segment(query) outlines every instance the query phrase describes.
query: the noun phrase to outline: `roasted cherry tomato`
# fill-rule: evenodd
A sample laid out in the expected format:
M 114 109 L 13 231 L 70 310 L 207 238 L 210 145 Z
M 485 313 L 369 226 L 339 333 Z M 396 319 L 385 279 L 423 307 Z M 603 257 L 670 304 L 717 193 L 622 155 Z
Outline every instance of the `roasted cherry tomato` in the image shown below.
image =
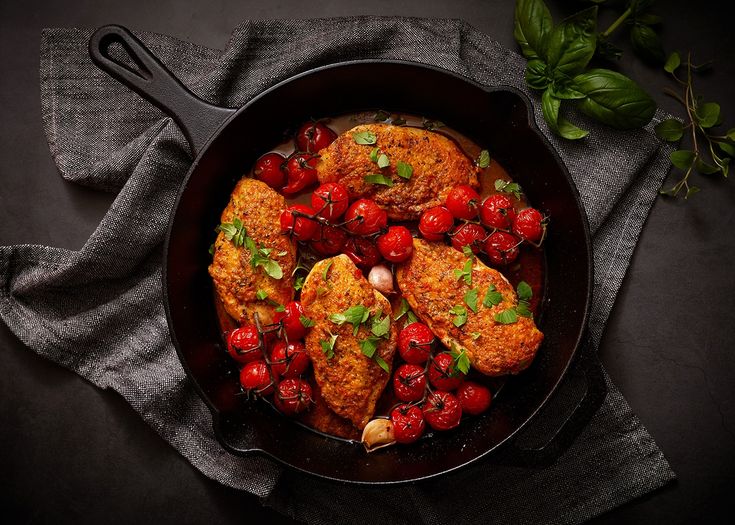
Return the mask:
M 295 137 L 296 145 L 299 151 L 312 153 L 316 153 L 320 150 L 327 147 L 336 139 L 337 135 L 334 131 L 321 122 L 312 122 L 305 122 L 299 129 Z
M 479 207 L 481 202 L 481 197 L 470 185 L 459 185 L 452 188 L 447 196 L 445 205 L 452 215 L 458 219 L 472 219 L 477 216 Z
M 301 204 L 297 204 L 289 207 L 281 213 L 280 220 L 281 232 L 288 234 L 294 239 L 300 241 L 307 241 L 313 238 L 319 228 L 319 224 L 314 220 L 308 217 L 314 216 L 314 211 L 308 206 Z
M 264 360 L 248 362 L 242 369 L 240 373 L 240 382 L 244 390 L 257 393 L 265 396 L 270 395 L 273 391 L 273 385 L 267 364 Z
M 277 391 L 274 397 L 274 404 L 278 410 L 287 415 L 294 415 L 305 411 L 313 404 L 312 389 L 309 383 L 303 379 L 287 378 L 282 381 L 278 384 Z
M 274 322 L 282 322 L 288 341 L 296 341 L 302 339 L 306 333 L 306 328 L 303 324 L 301 318 L 304 314 L 303 308 L 300 302 L 296 301 L 291 301 L 284 306 L 284 311 L 276 311 L 274 318 Z
M 343 251 L 356 265 L 362 268 L 371 268 L 380 262 L 382 258 L 381 254 L 376 245 L 368 239 L 359 237 L 352 237 L 347 240 Z
M 443 391 L 435 391 L 428 397 L 426 402 L 423 407 L 423 416 L 427 423 L 435 430 L 443 431 L 457 427 L 460 422 L 462 414 L 462 409 L 459 401 L 453 394 Z
M 473 253 L 477 253 L 481 250 L 484 240 L 487 235 L 487 231 L 480 225 L 472 223 L 459 224 L 450 234 L 451 243 L 454 248 L 462 252 L 464 246 L 468 246 L 472 249 Z
M 271 353 L 271 370 L 276 374 L 285 378 L 294 378 L 299 376 L 305 372 L 310 362 L 309 356 L 305 349 L 304 343 L 298 342 L 293 342 L 277 341 L 273 347 Z
M 450 231 L 454 224 L 454 217 L 448 209 L 444 206 L 436 206 L 423 212 L 419 221 L 418 228 L 423 237 L 430 241 L 439 241 L 443 239 L 445 234 Z
M 398 347 L 400 355 L 407 363 L 416 364 L 422 364 L 426 362 L 431 352 L 431 347 L 435 337 L 429 328 L 424 324 L 419 322 L 415 322 L 408 325 L 399 332 Z
M 489 227 L 504 230 L 509 230 L 516 215 L 511 199 L 507 195 L 499 194 L 495 194 L 489 196 L 484 200 L 480 209 L 480 219 L 483 224 Z
M 471 381 L 466 381 L 459 386 L 456 392 L 456 396 L 461 404 L 462 412 L 473 415 L 477 415 L 487 410 L 491 404 L 492 398 L 492 393 L 487 387 Z
M 512 225 L 512 231 L 520 237 L 532 243 L 537 243 L 542 240 L 545 228 L 545 221 L 543 215 L 537 210 L 533 208 L 527 208 L 518 212 Z
M 347 188 L 342 184 L 333 182 L 329 182 L 321 185 L 313 191 L 311 198 L 311 203 L 312 207 L 318 215 L 332 222 L 343 215 L 349 206 L 349 194 Z
M 387 232 L 377 238 L 377 246 L 380 252 L 385 259 L 391 262 L 398 263 L 406 261 L 412 255 L 413 249 L 413 239 L 409 230 L 403 226 L 390 226 Z
M 244 325 L 229 332 L 227 336 L 227 347 L 229 355 L 238 362 L 243 364 L 263 358 L 257 329 L 255 325 Z
M 393 424 L 396 442 L 404 444 L 412 443 L 419 439 L 423 433 L 425 428 L 425 423 L 422 411 L 419 407 L 403 404 L 395 408 L 391 411 L 390 418 Z
M 262 156 L 256 161 L 253 172 L 254 176 L 274 189 L 280 189 L 286 182 L 287 177 L 285 168 L 286 160 L 283 156 L 275 152 L 271 152 Z
M 454 359 L 447 351 L 434 356 L 428 369 L 429 379 L 430 383 L 438 390 L 447 391 L 453 390 L 459 386 L 464 380 L 465 374 L 456 369 L 454 365 Z
M 426 377 L 424 367 L 413 364 L 403 364 L 395 371 L 393 379 L 393 384 L 395 395 L 399 400 L 408 402 L 420 400 L 424 395 L 426 384 Z
M 312 239 L 311 246 L 319 253 L 323 255 L 335 255 L 341 252 L 344 248 L 347 242 L 347 235 L 342 229 L 330 226 L 322 226 L 317 231 Z
M 378 206 L 373 200 L 367 199 L 360 199 L 352 204 L 347 210 L 344 217 L 347 229 L 356 235 L 366 236 L 377 233 L 387 228 L 387 213 Z
M 515 261 L 519 254 L 518 246 L 520 241 L 513 235 L 508 232 L 497 231 L 489 235 L 484 245 L 484 250 L 491 262 L 496 265 L 506 265 Z
M 297 153 L 290 157 L 287 162 L 286 167 L 288 183 L 281 191 L 286 194 L 294 194 L 299 192 L 319 181 L 315 167 L 318 157 L 308 154 Z

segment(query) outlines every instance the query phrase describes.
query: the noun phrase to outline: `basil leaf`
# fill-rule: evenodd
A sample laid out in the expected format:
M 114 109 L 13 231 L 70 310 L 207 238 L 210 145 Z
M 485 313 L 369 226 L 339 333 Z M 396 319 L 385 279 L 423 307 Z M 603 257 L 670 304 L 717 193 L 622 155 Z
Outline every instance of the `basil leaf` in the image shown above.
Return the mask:
M 695 186 L 690 186 L 684 198 L 687 199 L 691 196 L 699 192 L 700 190 L 700 188 Z
M 632 29 L 630 34 L 632 47 L 635 53 L 642 59 L 647 62 L 654 64 L 659 64 L 663 63 L 666 57 L 660 40 L 656 32 L 647 25 L 635 24 Z
M 402 178 L 408 180 L 412 177 L 413 173 L 413 169 L 411 165 L 402 161 L 398 161 L 397 166 L 397 175 Z
M 378 355 L 374 355 L 374 359 L 379 366 L 387 373 L 390 373 L 390 368 L 388 364 Z
M 305 276 L 297 276 L 294 281 L 294 285 L 293 286 L 296 291 L 300 290 L 303 286 L 305 280 Z
M 371 161 L 377 163 L 378 161 L 379 149 L 380 148 L 376 147 L 371 150 L 369 157 Z
M 473 340 L 477 340 L 481 335 L 481 333 L 479 332 L 471 332 L 470 335 Z
M 528 283 L 524 281 L 520 281 L 518 284 L 516 289 L 519 300 L 523 301 L 527 301 L 531 299 L 533 295 L 532 289 Z
M 386 120 L 390 117 L 389 113 L 383 110 L 378 110 L 375 115 L 374 117 L 374 121 L 379 122 L 385 121 Z
M 683 126 L 682 122 L 673 118 L 662 121 L 653 128 L 657 136 L 663 140 L 671 142 L 678 141 L 683 135 Z
M 549 68 L 569 76 L 575 75 L 583 71 L 594 54 L 597 40 L 596 33 L 597 7 L 593 6 L 582 11 L 566 19 L 551 32 L 548 41 L 547 63 Z
M 542 97 L 542 110 L 544 117 L 550 128 L 554 133 L 564 138 L 571 140 L 575 140 L 583 138 L 587 136 L 588 132 L 577 127 L 565 119 L 559 116 L 559 112 L 561 101 L 552 95 L 551 88 L 547 88 Z
M 601 34 L 598 34 L 597 38 L 596 55 L 599 57 L 609 61 L 613 61 L 618 60 L 622 57 L 623 51 L 622 49 L 609 42 L 607 38 Z
M 731 128 L 733 129 L 728 130 L 726 134 L 727 138 L 730 140 L 735 141 L 735 128 Z
M 578 107 L 586 114 L 606 124 L 619 129 L 631 129 L 645 126 L 652 118 L 656 109 L 656 104 L 650 96 L 631 79 L 619 73 L 604 69 L 593 69 L 574 77 L 575 88 L 586 94 L 587 98 L 580 101 Z
M 681 63 L 680 55 L 676 52 L 672 52 L 666 61 L 664 66 L 664 70 L 670 73 L 674 73 Z
M 283 272 L 281 267 L 278 262 L 271 259 L 267 259 L 257 264 L 261 265 L 266 274 L 275 279 L 281 279 L 283 276 Z
M 411 311 L 408 311 L 406 316 L 407 320 L 407 324 L 412 324 L 418 322 L 419 320 L 415 314 Z
M 467 319 L 467 311 L 465 307 L 461 305 L 456 305 L 451 308 L 449 313 L 455 316 L 453 320 L 453 324 L 458 328 L 462 326 L 466 323 Z
M 704 128 L 709 128 L 718 124 L 720 117 L 720 107 L 718 103 L 708 102 L 698 106 L 696 110 L 696 114 L 699 125 Z
M 582 99 L 586 97 L 585 94 L 577 90 L 573 87 L 573 83 L 566 83 L 566 85 L 558 85 L 557 83 L 553 83 L 550 87 L 552 95 L 556 98 L 562 100 L 571 100 Z
M 326 281 L 328 277 L 328 273 L 334 261 L 333 259 L 328 261 L 322 273 L 323 280 Z
M 213 256 L 216 250 L 215 248 L 215 244 L 213 243 L 212 243 L 209 248 L 208 251 L 209 255 Z
M 377 140 L 377 136 L 373 132 L 368 130 L 368 131 L 355 132 L 352 136 L 355 143 L 362 145 L 371 145 L 376 144 Z
M 507 309 L 502 311 L 498 313 L 494 316 L 494 320 L 499 323 L 504 324 L 511 324 L 517 322 L 517 315 L 514 309 L 510 308 L 512 309 Z
M 391 178 L 385 175 L 381 174 L 370 174 L 363 177 L 366 183 L 382 185 L 386 186 L 391 187 L 393 186 L 393 182 Z
M 408 303 L 405 298 L 402 298 L 401 301 L 398 311 L 395 316 L 393 320 L 398 320 L 410 311 L 410 307 Z
M 691 166 L 695 159 L 695 153 L 690 150 L 679 150 L 673 151 L 670 155 L 670 161 L 674 166 L 683 170 L 687 170 Z
M 542 60 L 536 59 L 530 59 L 526 65 L 525 78 L 527 85 L 533 89 L 541 91 L 541 90 L 545 90 L 552 80 L 548 73 L 546 64 Z
M 477 166 L 481 168 L 487 168 L 489 165 L 491 160 L 490 158 L 489 151 L 487 150 L 482 150 L 479 155 L 478 159 L 477 160 Z
M 322 350 L 326 356 L 328 360 L 334 357 L 334 350 L 336 342 L 338 336 L 330 333 L 330 338 L 327 340 L 320 340 L 319 342 Z
M 478 302 L 478 289 L 474 288 L 467 291 L 464 296 L 464 301 L 467 306 L 476 314 L 478 310 L 477 300 Z
M 299 318 L 300 322 L 304 328 L 309 328 L 314 326 L 315 322 L 311 319 L 302 314 Z
M 515 310 L 517 314 L 525 317 L 532 318 L 533 314 L 530 308 L 530 304 L 525 300 L 521 300 L 516 307 Z
M 366 357 L 373 358 L 377 349 L 378 343 L 380 340 L 379 338 L 371 336 L 367 338 L 358 342 L 362 352 Z
M 483 306 L 487 308 L 498 305 L 502 302 L 503 298 L 502 294 L 496 290 L 496 288 L 492 283 L 488 288 L 482 302 Z
M 378 157 L 377 162 L 378 167 L 381 168 L 389 167 L 390 163 L 389 157 L 384 153 L 381 153 Z
M 550 12 L 542 0 L 517 0 L 516 5 L 514 19 L 514 38 L 518 43 L 524 56 L 530 59 L 542 58 L 546 56 L 546 41 L 550 32 L 552 31 L 553 23 Z
M 256 294 L 256 298 L 259 300 L 263 300 L 268 298 L 268 293 L 263 290 L 257 290 Z
M 456 347 L 453 343 L 451 348 L 450 354 L 453 359 L 452 368 L 464 374 L 468 374 L 471 366 L 469 358 L 466 353 L 464 348 L 458 351 Z
M 522 190 L 521 186 L 517 183 L 513 182 L 513 183 L 501 179 L 497 179 L 494 184 L 496 191 L 503 193 L 510 193 L 514 195 L 517 199 L 521 199 Z
M 384 337 L 389 333 L 390 329 L 390 316 L 386 316 L 382 319 L 374 319 L 372 324 L 371 331 L 375 336 L 380 337 Z

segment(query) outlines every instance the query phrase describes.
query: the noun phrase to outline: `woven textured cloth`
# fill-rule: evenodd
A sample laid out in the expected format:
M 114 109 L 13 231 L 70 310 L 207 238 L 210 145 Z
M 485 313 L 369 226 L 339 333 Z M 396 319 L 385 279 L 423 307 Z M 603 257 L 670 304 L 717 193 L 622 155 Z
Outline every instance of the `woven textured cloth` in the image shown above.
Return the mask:
M 435 481 L 380 489 L 340 485 L 309 479 L 260 457 L 240 458 L 226 453 L 214 438 L 209 413 L 187 379 L 172 346 L 164 314 L 161 283 L 162 246 L 168 216 L 191 159 L 185 139 L 172 120 L 97 69 L 87 57 L 87 43 L 92 30 L 52 29 L 43 32 L 41 51 L 41 88 L 44 125 L 53 157 L 64 179 L 118 195 L 97 229 L 79 252 L 32 245 L 0 247 L 0 317 L 30 349 L 76 372 L 97 386 L 117 390 L 149 425 L 205 475 L 225 485 L 250 492 L 283 513 L 313 523 L 489 522 L 504 523 L 579 523 L 667 483 L 675 477 L 660 450 L 607 377 L 609 392 L 604 404 L 568 451 L 549 468 L 518 467 L 485 460 Z M 137 34 L 194 93 L 214 104 L 237 107 L 274 83 L 313 67 L 356 58 L 385 58 L 410 60 L 442 67 L 488 85 L 510 85 L 525 91 L 523 58 L 458 20 L 359 17 L 336 19 L 247 22 L 236 28 L 225 50 L 213 50 L 157 34 Z M 588 139 L 573 143 L 560 141 L 548 132 L 533 94 L 537 121 L 566 163 L 580 191 L 594 237 L 595 288 L 590 327 L 593 342 L 599 341 L 645 219 L 667 170 L 669 148 L 656 140 L 650 128 L 666 116 L 659 112 L 646 129 L 620 133 L 574 115 L 591 133 Z

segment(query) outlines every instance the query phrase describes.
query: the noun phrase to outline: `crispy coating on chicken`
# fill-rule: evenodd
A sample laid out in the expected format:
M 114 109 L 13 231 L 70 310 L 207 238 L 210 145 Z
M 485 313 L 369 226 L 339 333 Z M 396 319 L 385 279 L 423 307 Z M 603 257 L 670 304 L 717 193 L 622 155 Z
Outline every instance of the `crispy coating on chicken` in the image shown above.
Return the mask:
M 235 218 L 240 218 L 248 236 L 258 245 L 271 250 L 269 257 L 278 262 L 283 272 L 282 279 L 275 279 L 266 274 L 262 266 L 252 267 L 250 263 L 252 255 L 246 246 L 237 246 L 220 231 L 215 242 L 213 260 L 209 267 L 209 273 L 213 280 L 218 295 L 226 312 L 238 322 L 251 321 L 256 311 L 264 325 L 273 321 L 273 309 L 271 305 L 256 297 L 257 290 L 262 290 L 274 301 L 284 304 L 293 298 L 292 273 L 296 265 L 296 247 L 291 240 L 280 232 L 280 213 L 287 207 L 284 198 L 261 181 L 243 177 L 236 185 L 229 202 L 221 216 L 221 223 L 232 223 Z
M 379 339 L 375 353 L 391 368 L 397 340 L 397 329 L 391 318 L 391 305 L 385 297 L 373 289 L 361 272 L 345 254 L 317 262 L 307 277 L 302 288 L 301 302 L 306 316 L 313 320 L 314 324 L 305 338 L 306 348 L 312 360 L 315 378 L 326 404 L 339 416 L 350 420 L 358 429 L 362 429 L 373 416 L 376 403 L 389 380 L 390 374 L 382 369 L 376 360 L 364 355 L 358 342 L 371 336 L 371 325 L 369 321 L 360 325 L 357 334 L 353 334 L 353 325 L 347 322 L 341 325 L 336 324 L 329 319 L 330 315 L 340 313 L 354 306 L 363 305 L 374 315 L 381 313 L 380 318 L 387 316 L 391 324 L 388 337 Z M 330 341 L 333 335 L 337 336 L 333 349 L 334 355 L 329 359 L 322 347 L 321 341 Z
M 518 316 L 517 323 L 503 324 L 494 320 L 494 316 L 503 310 L 517 306 L 518 300 L 514 289 L 501 273 L 486 266 L 476 258 L 472 270 L 472 286 L 468 285 L 454 275 L 454 270 L 462 270 L 467 258 L 463 253 L 441 243 L 432 243 L 415 238 L 413 257 L 399 267 L 396 274 L 398 285 L 415 314 L 438 336 L 447 347 L 464 348 L 473 367 L 482 373 L 491 376 L 519 373 L 530 365 L 543 339 L 543 335 L 536 326 L 532 318 Z M 481 305 L 490 284 L 502 295 L 502 303 L 488 307 Z M 467 309 L 467 322 L 458 328 L 452 323 L 456 316 L 449 311 L 457 304 Z M 465 302 L 465 293 L 473 288 L 478 290 L 477 313 L 473 312 Z
M 314 404 L 300 416 L 300 420 L 305 424 L 315 429 L 330 435 L 355 440 L 360 438 L 360 432 L 348 419 L 340 417 L 331 409 L 322 396 L 320 388 L 318 384 L 314 384 L 313 391 L 313 398 Z
M 452 139 L 438 133 L 419 128 L 376 123 L 357 126 L 340 135 L 331 145 L 319 152 L 321 157 L 316 167 L 320 182 L 340 182 L 348 188 L 351 200 L 363 197 L 371 198 L 386 211 L 391 220 L 417 220 L 424 210 L 442 204 L 452 187 L 463 183 L 478 188 L 478 170 L 472 162 Z M 355 132 L 373 132 L 377 138 L 376 145 L 358 145 L 354 139 Z M 370 157 L 371 151 L 376 147 L 390 159 L 390 166 L 381 169 Z M 392 187 L 365 182 L 364 177 L 370 174 L 384 174 L 392 180 Z M 397 165 L 399 161 L 409 164 L 413 170 L 411 178 L 407 180 L 397 175 Z

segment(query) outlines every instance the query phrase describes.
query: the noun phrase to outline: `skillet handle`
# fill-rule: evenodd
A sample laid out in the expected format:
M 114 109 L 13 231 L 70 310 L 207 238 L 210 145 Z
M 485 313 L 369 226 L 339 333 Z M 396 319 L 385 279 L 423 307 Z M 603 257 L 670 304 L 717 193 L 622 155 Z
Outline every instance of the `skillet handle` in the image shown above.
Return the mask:
M 91 36 L 89 43 L 89 53 L 93 62 L 102 70 L 152 103 L 173 118 L 182 130 L 193 151 L 194 157 L 198 154 L 209 139 L 236 110 L 213 105 L 200 99 L 185 87 L 142 42 L 127 29 L 117 25 L 108 25 L 100 28 Z M 134 69 L 112 57 L 109 52 L 111 44 L 119 44 L 138 68 Z
M 585 378 L 586 390 L 583 396 L 565 420 L 542 446 L 535 448 L 524 448 L 515 441 L 504 450 L 503 459 L 509 463 L 527 466 L 547 466 L 553 464 L 569 447 L 579 435 L 601 406 L 608 392 L 603 369 L 594 344 L 589 339 L 575 360 L 573 373 L 582 372 Z

